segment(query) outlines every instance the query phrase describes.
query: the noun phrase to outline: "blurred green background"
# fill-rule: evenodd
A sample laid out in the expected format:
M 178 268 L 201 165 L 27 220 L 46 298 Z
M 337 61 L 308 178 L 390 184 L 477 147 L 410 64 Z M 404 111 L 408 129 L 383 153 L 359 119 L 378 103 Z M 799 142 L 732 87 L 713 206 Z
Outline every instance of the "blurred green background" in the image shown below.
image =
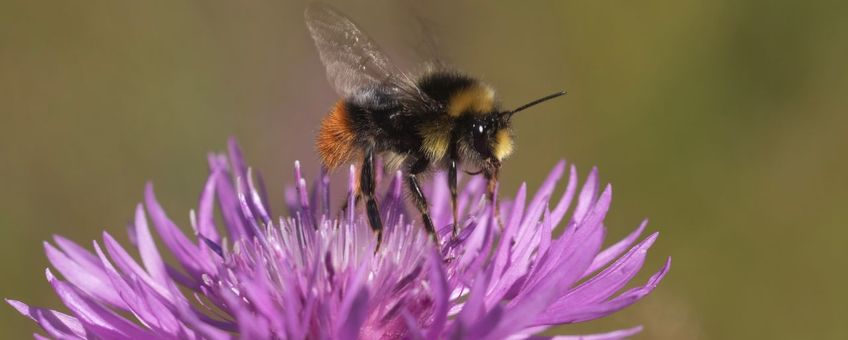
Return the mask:
M 848 338 L 848 180 L 848 99 L 848 26 L 846 1 L 509 1 L 470 2 L 436 1 L 413 6 L 387 1 L 342 2 L 337 5 L 404 61 L 403 45 L 414 45 L 415 31 L 409 27 L 411 12 L 427 19 L 451 63 L 494 84 L 508 107 L 564 87 L 568 97 L 541 106 L 517 118 L 518 152 L 504 165 L 504 190 L 511 193 L 523 179 L 535 187 L 559 157 L 575 162 L 583 175 L 596 164 L 604 181 L 615 184 L 615 202 L 607 223 L 612 239 L 626 234 L 646 215 L 662 236 L 652 250 L 645 271 L 655 271 L 668 254 L 675 259 L 669 277 L 651 297 L 607 320 L 565 330 L 575 332 L 645 324 L 641 339 Z M 227 136 L 237 136 L 252 164 L 264 171 L 277 206 L 290 179 L 292 161 L 300 159 L 316 170 L 311 144 L 319 121 L 334 98 L 302 20 L 303 2 L 255 1 L 119 1 L 47 2 L 7 0 L 0 2 L 0 280 L 0 295 L 44 306 L 61 306 L 43 277 L 47 262 L 40 243 L 56 232 L 86 245 L 105 229 L 122 237 L 147 179 L 154 182 L 168 212 L 184 224 L 206 178 L 205 153 L 224 149 Z M 7 338 L 24 338 L 37 328 L 6 306 L 0 308 L 0 327 Z

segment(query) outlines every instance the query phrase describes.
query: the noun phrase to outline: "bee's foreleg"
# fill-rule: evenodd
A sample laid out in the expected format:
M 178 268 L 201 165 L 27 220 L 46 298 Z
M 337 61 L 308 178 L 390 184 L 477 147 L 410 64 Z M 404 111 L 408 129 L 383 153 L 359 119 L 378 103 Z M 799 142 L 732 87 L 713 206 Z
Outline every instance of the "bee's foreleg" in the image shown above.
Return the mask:
M 429 162 L 424 156 L 414 161 L 409 168 L 408 173 L 408 183 L 409 189 L 412 194 L 416 207 L 421 214 L 425 229 L 429 233 L 430 233 L 435 243 L 438 245 L 438 236 L 432 220 L 429 215 L 429 210 L 426 198 L 421 188 L 417 178 L 417 175 L 423 172 L 429 166 Z
M 487 180 L 487 197 L 489 201 L 492 204 L 493 214 L 496 220 L 501 231 L 505 230 L 503 222 L 501 218 L 500 209 L 497 195 L 498 183 L 498 177 L 499 167 L 495 166 L 488 171 L 484 171 L 484 175 Z
M 366 210 L 371 228 L 377 233 L 377 245 L 374 252 L 379 251 L 382 241 L 382 230 L 383 228 L 378 206 L 375 197 L 375 189 L 376 185 L 375 181 L 374 160 L 373 148 L 367 148 L 365 155 L 360 176 L 360 188 L 359 192 L 365 197 L 366 203 Z

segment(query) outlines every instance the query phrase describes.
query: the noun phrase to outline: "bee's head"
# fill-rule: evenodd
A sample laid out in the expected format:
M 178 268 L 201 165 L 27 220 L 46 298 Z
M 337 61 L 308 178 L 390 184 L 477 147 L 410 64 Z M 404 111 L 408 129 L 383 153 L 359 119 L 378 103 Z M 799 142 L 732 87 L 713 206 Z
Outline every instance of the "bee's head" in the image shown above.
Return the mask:
M 533 101 L 510 111 L 494 110 L 486 114 L 464 116 L 463 121 L 459 122 L 460 126 L 458 140 L 459 148 L 464 160 L 474 163 L 480 170 L 491 172 L 501 165 L 501 161 L 513 153 L 514 145 L 511 118 L 517 113 L 532 106 L 565 94 L 565 92 L 558 92 Z
M 493 112 L 488 114 L 474 117 L 469 123 L 469 127 L 467 133 L 468 146 L 478 157 L 481 161 L 496 161 L 498 163 L 509 156 L 513 150 L 513 138 L 510 117 L 497 112 Z

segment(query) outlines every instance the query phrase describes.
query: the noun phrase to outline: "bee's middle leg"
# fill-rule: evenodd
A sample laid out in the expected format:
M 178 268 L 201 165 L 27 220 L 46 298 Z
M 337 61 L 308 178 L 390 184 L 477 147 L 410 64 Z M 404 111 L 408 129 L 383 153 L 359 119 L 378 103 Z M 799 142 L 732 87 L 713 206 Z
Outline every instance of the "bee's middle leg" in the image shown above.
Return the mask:
M 452 236 L 454 238 L 456 238 L 458 231 L 458 225 L 459 221 L 458 216 L 457 193 L 457 162 L 455 158 L 454 158 L 449 161 L 448 179 L 448 185 L 450 193 L 452 212 L 453 217 Z
M 429 165 L 429 160 L 423 157 L 422 157 L 411 163 L 408 172 L 408 183 L 409 189 L 412 194 L 415 205 L 421 214 L 425 229 L 431 236 L 436 244 L 439 244 L 437 233 L 429 213 L 429 208 L 424 194 L 417 179 L 417 175 L 423 172 Z

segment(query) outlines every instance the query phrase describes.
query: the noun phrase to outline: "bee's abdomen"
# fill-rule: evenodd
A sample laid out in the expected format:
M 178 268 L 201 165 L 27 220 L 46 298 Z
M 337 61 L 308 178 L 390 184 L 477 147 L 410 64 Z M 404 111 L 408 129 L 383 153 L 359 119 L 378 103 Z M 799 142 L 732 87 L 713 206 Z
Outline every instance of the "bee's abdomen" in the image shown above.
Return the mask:
M 344 100 L 340 100 L 336 104 L 322 121 L 316 142 L 316 147 L 320 155 L 323 165 L 328 168 L 332 169 L 351 161 L 359 152 L 357 145 L 357 133 L 350 115 L 348 107 Z

